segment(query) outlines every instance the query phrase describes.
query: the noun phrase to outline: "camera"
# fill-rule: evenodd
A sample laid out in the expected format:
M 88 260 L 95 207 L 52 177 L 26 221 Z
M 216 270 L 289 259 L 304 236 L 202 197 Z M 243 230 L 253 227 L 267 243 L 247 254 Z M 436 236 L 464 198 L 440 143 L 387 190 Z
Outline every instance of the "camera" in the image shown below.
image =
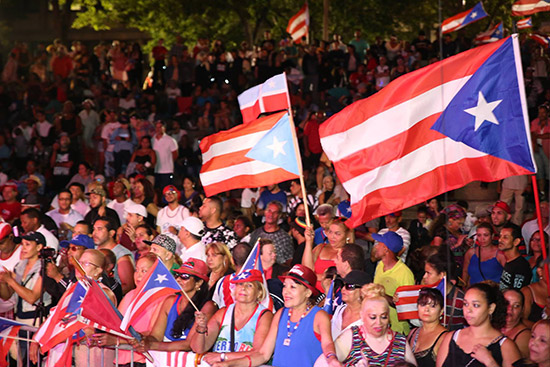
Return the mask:
M 45 262 L 50 262 L 54 263 L 55 262 L 56 250 L 52 248 L 43 248 L 39 253 L 39 258 L 44 259 Z

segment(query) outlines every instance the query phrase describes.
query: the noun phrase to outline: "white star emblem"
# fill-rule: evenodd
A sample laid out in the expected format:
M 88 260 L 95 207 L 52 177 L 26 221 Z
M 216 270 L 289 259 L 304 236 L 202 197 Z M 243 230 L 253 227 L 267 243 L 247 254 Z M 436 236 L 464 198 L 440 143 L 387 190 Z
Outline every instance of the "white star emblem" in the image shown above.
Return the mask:
M 84 299 L 84 297 L 80 296 L 78 301 L 76 302 L 78 303 L 82 303 Z
M 281 141 L 279 142 L 276 136 L 274 136 L 272 144 L 267 146 L 267 148 L 273 151 L 273 158 L 277 158 L 278 155 L 281 154 L 286 156 L 286 151 L 285 153 L 284 146 L 286 145 L 287 141 Z
M 475 12 L 472 12 L 470 16 L 471 16 L 472 19 L 476 17 L 477 16 L 477 12 L 473 11 Z
M 274 83 L 276 82 L 270 81 L 268 84 L 268 85 L 270 88 L 274 88 L 276 84 Z
M 475 127 L 474 131 L 477 131 L 485 120 L 496 125 L 500 125 L 493 111 L 503 100 L 499 100 L 488 103 L 485 98 L 482 92 L 479 90 L 478 98 L 478 102 L 477 106 L 464 110 L 468 114 L 475 116 Z
M 159 282 L 161 285 L 163 281 L 167 281 L 168 279 L 167 280 L 167 275 L 165 274 L 158 274 L 155 280 L 155 282 Z
M 242 273 L 237 276 L 237 279 L 240 280 L 247 278 L 247 273 L 243 273 L 245 272 Z
M 346 210 L 347 213 L 350 214 L 352 213 L 352 211 L 350 207 L 349 206 Z

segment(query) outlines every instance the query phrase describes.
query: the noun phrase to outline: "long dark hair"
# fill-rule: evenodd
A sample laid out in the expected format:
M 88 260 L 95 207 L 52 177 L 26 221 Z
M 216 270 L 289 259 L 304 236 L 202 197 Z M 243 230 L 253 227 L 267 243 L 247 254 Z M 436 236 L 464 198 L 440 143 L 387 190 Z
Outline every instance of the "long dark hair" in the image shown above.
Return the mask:
M 189 301 L 186 307 L 181 314 L 178 315 L 172 326 L 170 335 L 175 339 L 180 339 L 187 328 L 191 327 L 194 322 L 194 314 L 195 310 Z M 191 299 L 194 304 L 200 309 L 208 300 L 208 285 L 205 281 Z M 193 275 L 192 276 L 196 282 L 202 279 Z
M 497 283 L 490 281 L 484 281 L 472 285 L 466 290 L 475 289 L 483 293 L 488 305 L 494 303 L 496 307 L 495 308 L 490 320 L 492 327 L 498 330 L 505 326 L 506 322 L 507 308 L 508 303 L 501 292 Z

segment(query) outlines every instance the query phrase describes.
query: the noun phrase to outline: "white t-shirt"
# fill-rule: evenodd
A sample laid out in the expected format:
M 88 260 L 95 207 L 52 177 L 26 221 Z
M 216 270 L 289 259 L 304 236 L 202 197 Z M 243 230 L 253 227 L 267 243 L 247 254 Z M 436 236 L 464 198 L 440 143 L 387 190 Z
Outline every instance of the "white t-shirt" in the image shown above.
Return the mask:
M 185 248 L 185 246 L 182 246 L 182 251 L 179 255 L 183 262 L 185 262 L 190 258 L 194 258 L 202 260 L 206 262 L 206 247 L 202 241 L 198 241 L 198 242 L 189 248 Z
M 156 224 L 160 229 L 162 233 L 167 233 L 170 226 L 172 226 L 178 230 L 178 232 L 181 227 L 181 222 L 185 219 L 191 215 L 188 209 L 182 205 L 178 205 L 178 207 L 174 210 L 172 210 L 167 206 L 158 211 Z
M 43 138 L 47 137 L 52 126 L 52 124 L 46 120 L 45 120 L 41 122 L 36 122 L 35 127 L 39 136 Z
M 155 173 L 162 174 L 170 174 L 174 172 L 174 163 L 172 153 L 173 152 L 178 150 L 178 145 L 175 139 L 165 133 L 160 139 L 157 139 L 156 134 L 153 140 L 153 148 L 157 155 L 157 161 L 155 169 Z
M 120 123 L 118 122 L 112 122 L 105 124 L 105 125 L 102 130 L 101 135 L 101 139 L 109 141 L 111 135 L 114 131 L 115 130 L 120 127 Z M 113 152 L 114 150 L 114 144 L 108 144 L 106 151 L 107 152 Z
M 47 247 L 55 249 L 57 251 L 59 247 L 59 240 L 48 230 L 43 226 L 45 225 L 41 225 L 36 231 L 41 233 L 45 238 Z
M 241 198 L 241 207 L 244 208 L 248 208 L 252 207 L 252 199 L 255 199 L 255 202 L 257 202 L 260 195 L 260 190 L 253 191 L 253 190 L 249 188 L 245 188 L 242 193 Z
M 75 226 L 77 222 L 83 220 L 83 216 L 71 208 L 68 214 L 60 214 L 59 209 L 55 209 L 48 212 L 45 214 L 54 220 L 58 227 L 60 227 L 61 223 L 66 223 L 72 226 Z
M 128 199 L 121 203 L 117 202 L 119 201 L 113 200 L 107 204 L 107 207 L 116 211 L 119 217 L 121 224 L 124 224 L 126 221 L 126 210 L 127 206 L 133 204 L 132 199 Z

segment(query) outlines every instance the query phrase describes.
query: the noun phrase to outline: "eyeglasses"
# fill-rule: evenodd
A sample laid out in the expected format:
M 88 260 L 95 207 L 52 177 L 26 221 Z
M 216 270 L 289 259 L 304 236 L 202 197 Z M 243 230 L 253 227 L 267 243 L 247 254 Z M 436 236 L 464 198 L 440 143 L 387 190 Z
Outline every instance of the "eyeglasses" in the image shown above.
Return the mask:
M 179 279 L 186 280 L 187 280 L 191 278 L 191 275 L 186 273 L 176 273 L 175 276 L 176 279 L 181 278 Z
M 362 285 L 354 284 L 345 283 L 344 286 L 345 289 L 348 290 L 354 290 L 359 289 L 363 286 Z
M 78 248 L 80 247 L 78 246 L 69 246 L 69 251 L 71 251 L 75 252 L 81 249 Z

